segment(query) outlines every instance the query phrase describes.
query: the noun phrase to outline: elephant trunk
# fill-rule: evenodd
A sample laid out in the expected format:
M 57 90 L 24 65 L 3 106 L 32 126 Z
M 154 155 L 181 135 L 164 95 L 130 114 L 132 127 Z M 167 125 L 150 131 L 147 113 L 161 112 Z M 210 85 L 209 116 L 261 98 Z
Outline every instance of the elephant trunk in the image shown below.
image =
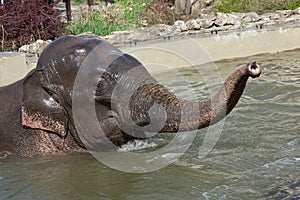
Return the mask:
M 218 122 L 231 112 L 237 103 L 242 94 L 249 76 L 250 77 L 254 78 L 259 76 L 261 72 L 260 66 L 254 62 L 238 67 L 227 79 L 221 89 L 210 99 L 204 101 L 196 102 L 186 100 L 182 100 L 159 84 L 151 83 L 144 85 L 137 90 L 130 102 L 131 117 L 136 124 L 140 126 L 145 126 L 152 123 L 150 115 L 152 106 L 156 104 L 163 107 L 165 116 L 163 125 L 159 132 L 173 132 L 194 130 L 203 128 Z M 157 131 L 155 125 L 147 129 L 147 131 Z M 159 115 L 157 111 L 151 114 Z

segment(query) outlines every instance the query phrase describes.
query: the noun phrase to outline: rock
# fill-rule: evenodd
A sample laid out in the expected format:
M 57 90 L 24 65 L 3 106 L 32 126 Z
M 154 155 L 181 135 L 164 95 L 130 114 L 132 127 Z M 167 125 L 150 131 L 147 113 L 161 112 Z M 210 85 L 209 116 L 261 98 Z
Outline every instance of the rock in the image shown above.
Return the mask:
M 217 18 L 216 16 L 208 14 L 201 14 L 197 20 L 197 23 L 200 24 L 201 29 L 202 28 L 209 28 L 213 26 L 215 21 Z
M 163 25 L 163 31 L 162 29 L 163 34 L 174 34 L 173 27 L 174 26 L 167 25 Z
M 255 12 L 249 12 L 251 13 L 246 13 L 242 19 L 243 22 L 245 23 L 256 22 L 260 20 L 262 18 Z
M 211 21 L 215 21 L 217 18 L 217 16 L 210 14 L 200 14 L 199 17 L 199 19 L 207 19 Z
M 248 23 L 252 22 L 252 21 L 251 17 L 247 16 L 245 16 L 243 20 L 244 23 Z
M 227 25 L 235 25 L 240 24 L 238 17 L 236 17 L 236 16 L 232 14 L 228 14 L 227 23 Z
M 274 13 L 270 14 L 270 19 L 273 20 L 279 20 L 281 18 L 279 14 L 277 13 Z
M 197 20 L 193 19 L 188 21 L 187 21 L 186 25 L 188 28 L 188 30 L 200 30 L 201 27 Z
M 265 22 L 264 25 L 265 26 L 275 26 L 279 23 L 276 21 L 270 20 L 272 21 Z
M 174 23 L 175 29 L 182 31 L 181 32 L 185 31 L 189 30 L 188 29 L 184 21 L 180 20 L 179 20 Z
M 115 39 L 120 40 L 128 38 L 133 34 L 134 34 L 135 31 L 131 30 L 127 31 L 115 31 L 110 34 L 115 38 Z
M 266 13 L 261 15 L 261 20 L 264 21 L 270 21 L 271 19 L 272 14 L 270 13 Z
M 214 23 L 218 26 L 224 26 L 227 22 L 227 15 L 223 13 L 217 13 L 217 17 Z
M 214 35 L 218 35 L 220 31 L 227 31 L 228 30 L 230 26 L 223 26 L 219 27 L 213 27 L 205 30 L 208 34 L 209 32 L 213 35 L 216 34 Z
M 134 32 L 127 37 L 126 39 L 131 40 L 137 41 L 138 40 L 145 40 L 150 39 L 147 34 L 143 34 L 144 31 L 140 31 L 142 32 Z
M 18 51 L 21 52 L 29 52 L 29 45 L 24 45 L 20 47 Z
M 31 44 L 27 45 L 25 45 L 19 48 L 19 52 L 22 52 L 34 54 L 38 54 L 42 53 L 42 52 L 49 43 L 51 43 L 51 40 L 44 41 L 42 40 L 37 40 L 37 41 Z
M 215 25 L 219 26 L 230 25 L 234 25 L 238 22 L 237 17 L 231 14 L 217 13 L 217 17 L 214 23 L 215 23 Z
M 295 23 L 299 22 L 300 18 L 300 15 L 293 15 L 287 18 L 281 18 L 280 21 L 285 24 L 288 24 Z
M 231 13 L 231 15 L 232 15 L 239 21 L 240 21 L 245 17 L 245 13 Z
M 299 14 L 300 16 L 300 7 L 292 11 L 294 15 L 295 14 Z
M 289 10 L 279 10 L 275 12 L 279 14 L 281 18 L 286 17 L 284 18 L 291 16 L 293 13 L 293 11 Z
M 206 29 L 212 27 L 214 25 L 214 21 L 212 21 L 208 19 L 198 19 L 199 22 L 197 23 L 199 23 L 201 27 L 206 28 Z

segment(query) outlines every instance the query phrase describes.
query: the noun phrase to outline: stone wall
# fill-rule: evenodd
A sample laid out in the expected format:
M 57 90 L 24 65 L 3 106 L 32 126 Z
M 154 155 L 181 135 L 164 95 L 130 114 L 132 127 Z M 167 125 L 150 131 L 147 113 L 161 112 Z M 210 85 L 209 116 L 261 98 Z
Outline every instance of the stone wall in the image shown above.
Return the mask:
M 294 10 L 280 10 L 273 13 L 267 13 L 259 15 L 255 12 L 243 13 L 237 13 L 227 14 L 223 13 L 211 14 L 200 14 L 198 18 L 185 21 L 176 21 L 172 26 L 161 24 L 154 26 L 145 28 L 141 28 L 137 30 L 123 31 L 117 31 L 105 37 L 103 37 L 115 45 L 120 47 L 125 46 L 135 46 L 142 42 L 158 40 L 170 40 L 177 37 L 189 36 L 190 37 L 206 37 L 218 34 L 226 34 L 229 32 L 236 32 L 248 30 L 260 30 L 275 29 L 289 27 L 300 27 L 300 7 Z

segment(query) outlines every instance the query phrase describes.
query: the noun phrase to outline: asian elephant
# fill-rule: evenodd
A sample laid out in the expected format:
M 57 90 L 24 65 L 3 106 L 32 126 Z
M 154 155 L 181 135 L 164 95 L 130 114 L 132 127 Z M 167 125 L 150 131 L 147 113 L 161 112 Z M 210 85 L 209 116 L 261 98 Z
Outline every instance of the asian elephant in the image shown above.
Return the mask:
M 261 72 L 260 66 L 254 62 L 240 66 L 230 74 L 219 92 L 209 100 L 195 102 L 181 99 L 158 83 L 138 60 L 131 56 L 122 52 L 107 42 L 92 35 L 80 35 L 78 36 L 64 36 L 55 40 L 46 47 L 39 58 L 36 68 L 29 73 L 26 77 L 10 85 L 0 88 L 0 152 L 8 152 L 17 156 L 26 157 L 56 153 L 62 153 L 72 151 L 84 151 L 86 147 L 79 136 L 73 117 L 72 98 L 84 94 L 73 90 L 76 77 L 80 70 L 86 67 L 86 78 L 96 82 L 95 92 L 89 98 L 93 100 L 96 113 L 97 121 L 108 139 L 114 144 L 119 146 L 133 139 L 145 137 L 143 127 L 146 127 L 147 131 L 172 132 L 185 131 L 204 128 L 221 120 L 234 108 L 242 94 L 249 77 L 255 78 L 259 76 Z M 147 126 L 152 123 L 151 112 L 156 112 L 151 108 L 157 104 L 163 111 L 164 119 L 159 130 L 154 126 Z M 198 109 L 200 114 L 194 119 L 182 119 L 182 109 L 192 112 Z M 123 96 L 127 90 L 131 90 L 129 105 L 122 105 Z M 133 78 L 127 74 L 136 71 L 139 80 L 144 80 L 138 86 Z M 83 111 L 86 103 L 82 102 L 82 114 L 88 115 L 89 111 Z M 114 94 L 117 84 L 122 94 Z M 94 55 L 92 59 L 86 59 L 90 53 Z M 216 104 L 212 110 L 213 100 Z

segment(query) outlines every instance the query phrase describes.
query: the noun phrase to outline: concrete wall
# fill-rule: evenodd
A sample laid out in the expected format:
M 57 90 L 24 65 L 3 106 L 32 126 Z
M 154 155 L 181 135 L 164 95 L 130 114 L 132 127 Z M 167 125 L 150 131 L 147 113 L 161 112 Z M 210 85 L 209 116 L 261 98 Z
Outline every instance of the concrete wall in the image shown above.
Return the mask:
M 239 57 L 243 57 L 255 55 L 263 53 L 273 53 L 300 48 L 300 28 L 279 29 L 279 28 L 275 30 L 263 31 L 249 31 L 238 33 L 233 33 L 226 35 L 201 38 L 194 38 L 171 42 L 166 42 L 150 45 L 146 47 L 141 47 L 125 49 L 123 51 L 128 52 L 137 58 L 143 63 L 151 65 L 148 71 L 159 71 L 163 66 L 174 68 L 188 66 L 192 64 L 196 65 L 203 64 L 210 61 L 214 61 Z M 160 65 L 154 65 L 160 63 Z
M 143 47 L 130 48 L 122 50 L 131 54 L 141 61 L 148 69 L 152 73 L 158 73 L 169 68 L 176 68 L 193 65 L 202 64 L 207 62 L 238 57 L 242 57 L 264 53 L 273 53 L 300 48 L 300 28 L 296 28 L 282 29 L 278 28 L 277 30 L 261 31 L 249 31 L 238 33 L 233 33 L 221 36 L 217 35 L 212 37 L 194 38 L 168 42 L 158 43 Z M 24 54 L 17 54 L 17 55 L 0 57 L 0 86 L 7 85 L 16 81 L 24 77 L 34 66 L 34 64 L 28 65 L 26 63 Z
M 3 55 L 4 53 L 0 56 L 0 86 L 7 85 L 12 83 L 18 80 L 23 78 L 29 71 L 35 67 L 35 64 L 29 65 L 26 64 L 25 54 L 14 54 L 16 53 Z

